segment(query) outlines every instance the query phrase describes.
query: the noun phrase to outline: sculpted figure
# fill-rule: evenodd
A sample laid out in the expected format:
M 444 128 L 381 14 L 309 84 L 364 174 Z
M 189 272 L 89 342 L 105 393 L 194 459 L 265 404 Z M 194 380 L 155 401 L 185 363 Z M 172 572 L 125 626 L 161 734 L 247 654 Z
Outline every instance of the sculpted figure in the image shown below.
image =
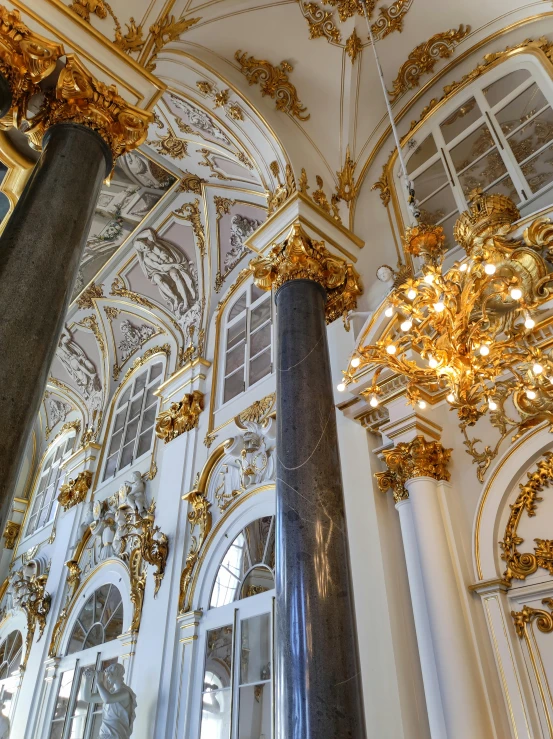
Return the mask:
M 142 346 L 152 335 L 155 331 L 154 327 L 145 325 L 145 324 L 138 327 L 134 326 L 129 320 L 122 320 L 120 327 L 123 337 L 117 346 L 123 352 L 123 359 L 125 359 L 134 351 Z
M 118 663 L 110 665 L 103 671 L 97 672 L 91 668 L 85 671 L 84 700 L 90 703 L 103 703 L 102 714 L 102 721 L 98 735 L 99 739 L 130 739 L 136 712 L 137 701 L 134 691 L 124 683 L 124 666 Z M 92 693 L 92 685 L 95 674 L 97 678 L 97 692 Z
M 145 483 L 140 473 L 136 471 L 131 474 L 131 480 L 124 483 L 126 490 L 125 500 L 126 504 L 133 508 L 139 516 L 143 516 L 146 512 Z
M 84 351 L 73 339 L 66 325 L 62 332 L 59 343 L 59 356 L 67 371 L 81 389 L 86 400 L 96 393 L 101 392 L 101 384 L 94 364 L 89 360 Z
M 168 241 L 159 237 L 153 229 L 144 229 L 135 240 L 135 245 L 142 270 L 149 280 L 155 284 L 169 307 L 177 316 L 182 317 L 197 300 L 196 289 L 196 282 L 193 268 L 184 254 Z
M 226 271 L 231 270 L 248 250 L 244 243 L 247 238 L 262 224 L 262 221 L 252 219 L 240 214 L 235 214 L 232 218 L 230 240 L 231 248 L 225 256 L 224 263 L 224 267 Z

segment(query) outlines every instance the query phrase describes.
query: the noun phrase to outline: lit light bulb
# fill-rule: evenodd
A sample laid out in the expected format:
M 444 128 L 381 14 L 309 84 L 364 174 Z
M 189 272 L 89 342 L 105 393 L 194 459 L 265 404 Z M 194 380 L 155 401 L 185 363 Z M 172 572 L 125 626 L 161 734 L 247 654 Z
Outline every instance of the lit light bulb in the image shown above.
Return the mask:
M 528 329 L 532 329 L 535 325 L 535 321 L 531 317 L 527 317 L 524 323 L 525 327 Z
M 459 268 L 461 272 L 466 272 L 468 268 L 468 264 L 466 263 L 462 263 Z
M 378 398 L 373 394 L 370 399 L 370 405 L 373 407 L 377 407 L 379 403 Z
M 431 273 L 427 273 L 424 277 L 424 282 L 430 285 L 434 282 L 434 275 Z
M 455 401 L 455 397 L 454 397 L 453 393 L 450 393 L 446 398 L 449 403 L 453 403 Z
M 412 321 L 408 319 L 401 323 L 400 327 L 402 331 L 406 332 L 410 330 L 412 327 Z
M 429 360 L 429 366 L 433 369 L 437 367 L 439 363 L 438 362 L 434 357 L 430 357 Z
M 345 391 L 346 387 L 345 383 L 341 383 L 337 385 L 337 389 L 340 393 L 341 392 Z
M 522 297 L 522 290 L 518 288 L 512 288 L 510 291 L 510 296 L 515 300 L 520 300 Z
M 390 306 L 385 311 L 385 316 L 388 317 L 392 317 L 394 313 L 394 308 Z
M 489 263 L 484 266 L 484 270 L 486 274 L 491 275 L 495 274 L 496 270 L 496 266 L 493 264 L 489 264 Z
M 355 368 L 357 368 L 360 364 L 361 361 L 359 357 L 354 357 L 351 361 L 351 366 Z
M 532 372 L 536 375 L 538 375 L 542 373 L 544 369 L 542 365 L 536 362 L 533 366 L 532 368 Z
M 492 411 L 496 410 L 497 408 L 498 407 L 496 402 L 491 399 L 489 399 L 488 404 L 489 409 Z
M 490 351 L 489 347 L 486 345 L 484 344 L 480 346 L 479 351 L 482 356 L 486 356 L 489 355 Z
M 420 400 L 418 403 L 418 407 L 421 409 L 425 409 L 427 405 L 425 401 L 424 400 Z
M 445 308 L 445 306 L 443 302 L 439 301 L 433 305 L 434 310 L 439 313 L 442 312 Z
M 393 344 L 389 344 L 386 348 L 387 353 L 391 355 L 395 354 L 397 350 L 396 346 Z
M 415 289 L 410 289 L 407 293 L 407 297 L 411 300 L 415 299 L 417 293 Z
M 526 395 L 530 400 L 534 400 L 537 396 L 535 391 L 529 389 L 529 390 L 526 391 Z

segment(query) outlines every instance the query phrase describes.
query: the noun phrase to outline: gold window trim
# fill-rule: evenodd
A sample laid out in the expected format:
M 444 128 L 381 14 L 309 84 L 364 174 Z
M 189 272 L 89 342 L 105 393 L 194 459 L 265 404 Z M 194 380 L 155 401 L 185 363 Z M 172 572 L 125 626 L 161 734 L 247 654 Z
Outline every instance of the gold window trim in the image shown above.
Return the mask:
M 540 48 L 529 46 L 534 41 L 528 40 L 518 46 L 501 51 L 495 60 L 488 64 L 482 62 L 464 76 L 460 82 L 451 84 L 452 89 L 448 90 L 448 85 L 443 89 L 448 91 L 434 105 L 426 112 L 421 117 L 401 139 L 402 149 L 410 141 L 431 118 L 456 96 L 470 86 L 473 82 L 513 57 L 522 54 L 535 57 L 553 82 L 553 60 Z M 393 174 L 398 155 L 397 149 L 394 149 L 384 167 L 380 180 L 374 185 L 373 189 L 379 188 L 381 192 L 381 198 L 386 208 L 397 253 L 399 259 L 413 268 L 413 263 L 410 255 L 399 246 L 396 232 L 390 210 L 390 200 L 392 204 L 393 215 L 400 234 L 404 233 L 406 226 L 401 208 Z M 386 202 L 385 193 L 385 188 L 389 188 L 389 197 Z

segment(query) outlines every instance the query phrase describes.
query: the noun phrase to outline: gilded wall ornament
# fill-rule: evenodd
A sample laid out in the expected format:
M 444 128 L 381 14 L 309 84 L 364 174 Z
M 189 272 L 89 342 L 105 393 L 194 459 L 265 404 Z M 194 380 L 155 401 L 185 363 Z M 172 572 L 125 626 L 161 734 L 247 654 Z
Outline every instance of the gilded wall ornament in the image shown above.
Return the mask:
M 331 202 L 329 203 L 328 199 L 323 189 L 323 180 L 318 174 L 316 177 L 317 189 L 313 191 L 312 196 L 313 201 L 324 211 L 333 217 L 338 223 L 342 223 L 337 204 L 339 199 L 336 193 L 331 196 Z
M 285 179 L 282 183 L 279 164 L 276 160 L 270 163 L 271 171 L 277 180 L 278 185 L 274 192 L 268 194 L 268 203 L 267 207 L 269 216 L 274 212 L 296 192 L 296 184 L 295 179 L 291 165 L 287 164 L 285 170 Z
M 92 479 L 93 475 L 91 471 L 87 470 L 79 473 L 76 478 L 70 479 L 60 487 L 60 491 L 57 499 L 59 504 L 63 507 L 64 511 L 66 511 L 85 500 L 92 483 Z
M 535 609 L 525 604 L 520 612 L 510 611 L 512 616 L 516 632 L 520 639 L 527 637 L 527 625 L 531 623 L 535 620 L 538 628 L 542 633 L 549 633 L 553 632 L 553 598 L 545 598 L 541 602 L 550 608 L 552 612 L 548 612 L 542 609 Z
M 333 20 L 333 16 L 331 12 L 326 11 L 321 8 L 314 2 L 307 2 L 303 4 L 303 11 L 304 16 L 308 22 L 310 35 L 311 39 L 323 37 L 327 39 L 327 41 L 337 43 L 341 42 L 341 35 Z
M 110 294 L 113 296 L 123 297 L 137 304 L 150 309 L 155 309 L 154 304 L 147 298 L 126 288 L 124 281 L 120 276 L 116 276 L 111 286 L 111 290 Z
M 38 574 L 39 566 L 37 562 L 31 559 L 18 570 L 14 571 L 9 577 L 6 593 L 8 600 L 9 607 L 22 610 L 26 614 L 27 632 L 24 655 L 22 661 L 22 668 L 26 666 L 37 626 L 39 631 L 38 641 L 40 641 L 46 626 L 46 621 L 51 605 L 51 597 L 45 588 L 48 574 Z
M 294 224 L 287 238 L 280 244 L 273 246 L 266 256 L 260 256 L 251 260 L 249 268 L 253 274 L 255 283 L 260 289 L 269 290 L 273 287 L 277 289 L 286 282 L 293 279 L 307 279 L 317 282 L 323 286 L 327 294 L 325 310 L 327 323 L 331 323 L 340 316 L 345 316 L 357 306 L 357 296 L 362 293 L 359 275 L 352 265 L 341 258 L 333 255 L 327 250 L 324 242 L 313 241 L 305 232 L 300 224 Z
M 393 83 L 392 89 L 389 94 L 392 101 L 407 90 L 419 86 L 422 76 L 433 71 L 438 60 L 451 57 L 457 45 L 469 34 L 471 27 L 462 25 L 457 29 L 453 29 L 435 34 L 427 41 L 419 45 L 409 54 L 408 58 L 400 68 L 397 76 Z
M 13 550 L 18 536 L 21 528 L 21 524 L 8 520 L 3 533 L 3 537 L 5 541 L 4 545 L 6 549 Z
M 157 345 L 150 348 L 140 357 L 135 358 L 131 366 L 127 370 L 120 384 L 121 387 L 134 371 L 145 364 L 151 357 L 159 353 L 163 353 L 169 356 L 171 351 L 171 346 L 167 343 L 161 346 Z
M 404 18 L 411 6 L 414 0 L 396 0 L 391 5 L 379 8 L 379 16 L 372 25 L 371 29 L 376 39 L 383 39 L 391 33 L 396 31 L 402 33 Z
M 182 178 L 177 189 L 177 192 L 191 192 L 200 195 L 202 191 L 201 185 L 208 182 L 197 175 L 185 170 Z
M 338 13 L 341 23 L 356 15 L 364 16 L 363 4 L 362 0 L 323 0 L 324 4 L 337 8 Z M 376 4 L 376 0 L 368 0 L 368 10 L 369 16 Z
M 346 42 L 345 48 L 346 52 L 350 58 L 352 65 L 354 64 L 357 57 L 360 53 L 362 49 L 362 43 L 354 27 L 352 34 L 348 38 Z
M 354 173 L 356 166 L 355 162 L 351 159 L 349 145 L 346 147 L 346 153 L 345 162 L 342 170 L 337 172 L 338 180 L 338 184 L 336 193 L 339 199 L 344 201 L 349 204 L 354 198 L 356 193 Z
M 201 257 L 206 256 L 206 243 L 204 230 L 200 214 L 200 202 L 198 198 L 196 198 L 193 203 L 186 203 L 174 212 L 179 215 L 185 220 L 191 223 Z
M 239 121 L 243 121 L 244 117 L 243 112 L 239 105 L 234 103 L 229 106 L 227 110 L 228 115 L 234 120 Z
M 264 422 L 274 410 L 276 405 L 276 393 L 271 393 L 260 400 L 256 401 L 238 414 L 235 418 L 235 422 L 239 428 L 245 428 L 244 424 L 247 422 L 253 422 L 260 424 Z
M 257 59 L 238 50 L 235 54 L 235 58 L 240 66 L 240 70 L 246 77 L 250 85 L 259 84 L 263 96 L 269 96 L 275 100 L 277 109 L 297 118 L 301 121 L 307 121 L 310 117 L 305 106 L 300 102 L 296 88 L 290 81 L 288 76 L 293 70 L 293 66 L 286 61 L 282 61 L 279 65 L 275 66 L 266 60 Z
M 145 44 L 145 40 L 143 37 L 143 29 L 141 25 L 137 25 L 135 19 L 131 16 L 127 25 L 126 23 L 127 31 L 124 35 L 120 26 L 116 27 L 114 44 L 126 53 L 130 54 L 134 52 L 140 52 L 143 48 Z
M 198 163 L 202 166 L 209 167 L 211 176 L 219 180 L 226 181 L 231 179 L 225 175 L 221 172 L 217 171 L 216 166 L 213 161 L 214 153 L 208 149 L 204 148 L 196 152 L 202 154 L 202 160 Z
M 211 96 L 214 92 L 214 87 L 212 83 L 208 81 L 197 81 L 196 84 L 197 87 L 201 93 L 207 96 Z
M 155 501 L 152 501 L 150 507 L 142 512 L 135 511 L 127 514 L 121 538 L 121 553 L 124 557 L 125 551 L 138 552 L 143 560 L 155 568 L 153 575 L 155 584 L 154 591 L 154 597 L 156 597 L 164 577 L 169 548 L 167 535 L 162 532 L 159 526 L 154 526 L 155 512 Z M 128 494 L 130 498 L 131 489 Z
M 215 94 L 214 97 L 215 108 L 224 107 L 228 104 L 230 96 L 230 92 L 228 88 Z
M 195 428 L 198 424 L 199 420 L 199 416 L 202 411 L 204 406 L 203 402 L 204 394 L 197 390 L 184 395 L 183 399 L 179 402 L 171 404 L 168 410 L 160 412 L 156 420 L 155 431 L 156 435 L 166 443 L 168 443 L 182 434 Z
M 48 657 L 55 657 L 57 653 L 58 648 L 66 621 L 70 611 L 70 606 L 76 593 L 81 581 L 81 575 L 82 573 L 77 560 L 68 560 L 65 564 L 69 572 L 66 582 L 67 592 L 64 605 L 60 612 L 53 629 L 48 651 Z
M 188 155 L 188 143 L 186 140 L 178 138 L 171 128 L 166 135 L 158 139 L 148 141 L 147 143 L 156 149 L 160 154 L 169 156 L 176 159 L 182 159 Z
M 155 70 L 158 55 L 168 43 L 177 39 L 184 33 L 201 20 L 200 17 L 185 19 L 183 16 L 177 19 L 172 15 L 167 15 L 150 27 L 150 37 L 145 51 L 148 56 L 147 61 L 141 59 L 145 65 L 146 69 L 151 72 Z
M 191 509 L 188 513 L 188 519 L 190 523 L 190 532 L 192 536 L 192 541 L 181 576 L 179 592 L 179 612 L 183 613 L 190 609 L 189 595 L 189 588 L 194 568 L 198 560 L 199 555 L 212 526 L 211 503 L 208 502 L 204 492 L 195 489 L 182 497 L 190 503 Z M 192 535 L 197 525 L 199 529 L 199 537 Z
M 104 297 L 103 290 L 103 285 L 96 285 L 93 281 L 79 296 L 77 299 L 77 306 L 82 309 L 93 309 L 95 306 L 94 299 Z

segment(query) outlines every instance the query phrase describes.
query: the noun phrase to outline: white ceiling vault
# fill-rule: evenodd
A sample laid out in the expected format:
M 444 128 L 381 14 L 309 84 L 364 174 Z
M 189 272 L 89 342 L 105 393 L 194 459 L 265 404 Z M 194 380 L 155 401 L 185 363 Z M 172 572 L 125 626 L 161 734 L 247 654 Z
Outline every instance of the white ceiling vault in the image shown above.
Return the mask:
M 110 0 L 11 0 L 26 21 L 28 11 L 36 27 L 43 7 L 52 8 L 51 28 L 56 17 L 64 18 L 64 47 L 69 51 L 72 26 L 129 59 L 165 89 L 155 98 L 154 117 L 144 146 L 118 163 L 111 185 L 103 187 L 56 360 L 52 368 L 40 419 L 42 445 L 50 442 L 66 422 L 102 435 L 110 400 L 136 360 L 150 351 L 166 354 L 171 373 L 194 355 L 213 353 L 213 315 L 249 260 L 243 242 L 267 216 L 267 203 L 286 187 L 291 174 L 320 206 L 332 213 L 366 242 L 357 264 L 366 288 L 359 310 L 370 309 L 384 287 L 373 279 L 378 265 L 397 262 L 387 215 L 376 192 L 370 191 L 393 147 L 382 92 L 359 0 Z M 467 0 L 462 4 L 441 0 L 370 0 L 371 22 L 393 110 L 403 135 L 433 97 L 440 97 L 444 85 L 462 77 L 481 61 L 484 54 L 528 38 L 553 34 L 553 10 L 548 0 L 520 4 L 519 0 Z M 153 254 L 174 265 L 173 281 L 157 281 Z M 350 175 L 355 185 L 355 200 L 350 202 L 344 185 Z M 348 152 L 352 159 L 344 172 Z

